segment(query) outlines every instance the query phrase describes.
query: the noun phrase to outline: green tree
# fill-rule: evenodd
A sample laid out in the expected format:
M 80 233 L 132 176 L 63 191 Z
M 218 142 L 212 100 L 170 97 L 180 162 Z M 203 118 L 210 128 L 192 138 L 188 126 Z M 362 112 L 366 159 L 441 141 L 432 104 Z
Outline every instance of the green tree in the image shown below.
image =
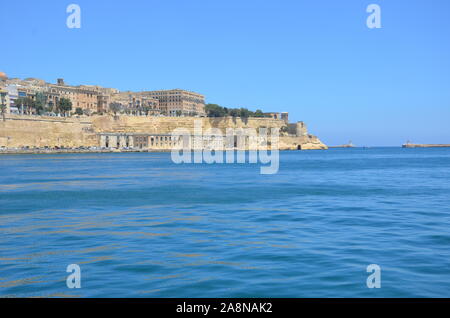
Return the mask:
M 239 117 L 240 113 L 238 109 L 229 109 L 228 113 L 229 113 L 230 116 L 235 117 Z
M 227 112 L 226 108 L 220 106 L 216 104 L 208 104 L 206 105 L 205 106 L 205 112 L 206 112 L 208 117 L 223 117 L 227 116 Z
M 145 115 L 148 116 L 151 109 L 151 107 L 146 105 L 144 106 L 142 106 L 142 110 Z
M 7 120 L 5 118 L 5 116 L 7 107 L 5 103 L 4 105 L 3 102 L 0 106 L 0 109 L 2 117 L 3 117 L 3 121 Z
M 24 97 L 20 97 L 14 100 L 15 107 L 16 105 L 19 111 L 20 112 L 25 111 L 25 99 Z
M 60 111 L 64 114 L 72 110 L 72 103 L 70 99 L 66 98 L 62 98 L 59 100 L 58 107 L 59 111 Z
M 254 117 L 265 117 L 264 113 L 259 109 L 257 109 L 254 113 Z
M 253 113 L 247 109 L 245 108 L 240 108 L 239 111 L 239 117 L 244 118 L 252 117 Z
M 259 108 L 254 112 L 245 108 L 231 108 L 223 107 L 219 105 L 215 104 L 206 104 L 205 107 L 205 111 L 208 117 L 227 117 L 225 116 L 239 117 L 245 119 L 245 118 L 254 117 L 261 118 L 266 117 L 270 117 L 262 112 Z
M 77 107 L 75 111 L 75 114 L 78 115 L 83 115 L 83 111 L 82 108 L 78 107 Z
M 123 109 L 122 105 L 119 103 L 113 102 L 115 103 L 110 103 L 109 107 L 112 112 L 116 115 L 117 113 L 122 111 Z
M 32 98 L 28 97 L 20 97 L 15 100 L 15 104 L 19 109 L 21 111 L 24 113 L 29 114 L 31 114 L 33 109 L 35 108 L 35 102 Z
M 41 115 L 46 109 L 45 104 L 46 106 L 47 101 L 46 97 L 43 93 L 39 92 L 37 94 L 36 92 L 35 98 L 34 107 L 37 113 Z
M 53 112 L 54 110 L 54 105 L 53 101 L 49 101 L 48 106 L 48 110 L 49 112 Z

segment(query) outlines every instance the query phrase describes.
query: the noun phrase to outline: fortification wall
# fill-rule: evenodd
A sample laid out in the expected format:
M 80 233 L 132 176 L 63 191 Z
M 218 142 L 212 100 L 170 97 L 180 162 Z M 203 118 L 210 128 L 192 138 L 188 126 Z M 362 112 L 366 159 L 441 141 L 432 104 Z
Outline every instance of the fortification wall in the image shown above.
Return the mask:
M 282 150 L 324 150 L 329 148 L 319 140 L 316 136 L 310 135 L 305 135 L 297 137 L 287 136 L 281 136 L 279 140 L 279 149 Z
M 269 118 L 250 118 L 246 120 L 239 118 L 226 117 L 222 118 L 206 118 L 184 117 L 147 117 L 125 116 L 93 116 L 92 121 L 94 129 L 98 132 L 117 132 L 161 134 L 169 134 L 177 128 L 182 127 L 188 129 L 192 132 L 194 131 L 194 125 L 195 121 L 199 121 L 203 130 L 211 128 L 220 128 L 224 133 L 226 128 L 251 128 L 258 129 L 264 127 L 268 128 L 272 127 L 281 129 L 281 127 L 285 126 L 285 122 L 281 120 L 277 120 Z
M 221 118 L 168 117 L 109 116 L 73 117 L 68 118 L 32 116 L 6 115 L 4 119 L 0 118 L 0 147 L 12 148 L 31 147 L 88 147 L 100 145 L 99 133 L 133 133 L 156 134 L 169 134 L 176 128 L 186 128 L 193 132 L 196 119 L 201 122 L 203 131 L 212 128 L 220 128 L 224 134 L 227 128 L 281 128 L 286 126 L 285 121 L 268 118 L 250 118 L 246 120 L 231 117 Z M 327 149 L 316 136 L 306 135 L 306 127 L 300 136 L 280 136 L 280 149 L 298 149 L 300 144 L 300 149 Z
M 0 147 L 12 148 L 29 147 L 69 147 L 94 146 L 98 144 L 97 136 L 92 126 L 92 122 L 83 118 L 68 118 L 33 116 L 5 115 L 4 119 L 0 117 Z

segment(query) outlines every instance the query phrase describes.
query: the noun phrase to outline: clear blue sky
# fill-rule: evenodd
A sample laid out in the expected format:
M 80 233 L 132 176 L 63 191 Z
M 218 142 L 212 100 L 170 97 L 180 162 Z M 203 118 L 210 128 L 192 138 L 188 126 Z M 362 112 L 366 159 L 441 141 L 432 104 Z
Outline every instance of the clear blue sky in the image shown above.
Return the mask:
M 327 0 L 176 0 L 122 1 L 113 0 L 31 1 L 3 1 L 0 5 L 0 27 L 2 38 L 0 53 L 0 68 L 11 77 L 38 77 L 54 83 L 61 76 L 70 84 L 94 84 L 126 90 L 144 90 L 182 88 L 204 93 L 208 102 L 234 107 L 260 108 L 266 111 L 289 111 L 291 120 L 305 120 L 312 132 L 330 145 L 351 141 L 358 145 L 399 145 L 407 140 L 426 143 L 450 143 L 450 0 L 347 0 L 343 1 Z M 380 4 L 382 11 L 382 29 L 367 29 L 366 24 L 366 7 L 372 3 Z M 72 2 L 81 6 L 82 29 L 67 29 L 66 24 L 66 8 Z

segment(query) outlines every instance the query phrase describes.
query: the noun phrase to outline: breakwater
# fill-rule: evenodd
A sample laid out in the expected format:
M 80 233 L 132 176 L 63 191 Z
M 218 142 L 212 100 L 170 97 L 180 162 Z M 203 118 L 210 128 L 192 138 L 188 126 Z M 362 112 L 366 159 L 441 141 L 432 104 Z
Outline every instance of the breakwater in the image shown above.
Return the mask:
M 450 144 L 408 144 L 410 143 L 402 145 L 403 148 L 435 148 L 450 147 Z

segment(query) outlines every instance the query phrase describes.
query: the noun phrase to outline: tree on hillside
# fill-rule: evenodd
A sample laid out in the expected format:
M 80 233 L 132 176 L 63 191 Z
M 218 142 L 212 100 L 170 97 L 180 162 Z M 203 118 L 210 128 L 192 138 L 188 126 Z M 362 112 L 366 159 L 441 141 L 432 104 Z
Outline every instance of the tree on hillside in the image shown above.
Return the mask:
M 15 100 L 15 105 L 18 107 L 22 114 L 24 113 L 27 114 L 31 114 L 35 106 L 35 102 L 32 98 L 28 97 L 20 97 Z
M 26 106 L 24 105 L 25 101 L 25 98 L 21 97 L 18 98 L 14 100 L 14 104 L 18 109 L 18 110 L 21 115 L 24 111 L 25 113 L 25 108 Z
M 266 117 L 268 116 L 264 114 L 261 110 L 257 109 L 254 114 L 253 117 Z
M 50 112 L 54 112 L 54 103 L 53 101 L 49 101 L 48 104 L 48 111 Z
M 224 108 L 216 104 L 208 104 L 206 105 L 205 106 L 205 110 L 207 114 L 208 117 L 223 117 L 227 116 L 227 112 L 226 108 Z
M 70 111 L 72 110 L 72 103 L 70 99 L 66 98 L 61 98 L 59 101 L 58 106 L 58 110 L 64 114 L 65 115 Z
M 112 102 L 114 103 L 110 103 L 109 107 L 110 109 L 114 114 L 115 116 L 119 111 L 120 113 L 123 109 L 122 105 L 120 103 Z
M 240 112 L 239 111 L 238 109 L 229 109 L 228 113 L 229 115 L 230 116 L 235 117 L 239 117 Z
M 244 118 L 246 118 L 251 117 L 252 113 L 252 112 L 245 108 L 240 108 L 239 113 L 239 117 Z
M 42 114 L 46 109 L 46 104 L 47 100 L 45 96 L 42 92 L 38 92 L 37 94 L 36 92 L 35 98 L 34 109 L 35 109 L 37 114 Z
M 7 107 L 6 104 L 2 103 L 1 105 L 0 103 L 0 108 L 1 114 L 3 118 L 3 121 L 7 120 L 5 118 L 5 116 Z
M 142 106 L 142 111 L 145 116 L 148 116 L 150 112 L 151 108 L 151 107 L 147 105 L 143 105 L 145 106 Z
M 237 117 L 243 118 L 243 119 L 251 117 L 255 117 L 260 118 L 269 117 L 271 116 L 264 114 L 259 108 L 254 112 L 245 108 L 231 108 L 223 107 L 219 105 L 215 104 L 205 104 L 205 110 L 208 117 L 224 117 L 228 116 Z

